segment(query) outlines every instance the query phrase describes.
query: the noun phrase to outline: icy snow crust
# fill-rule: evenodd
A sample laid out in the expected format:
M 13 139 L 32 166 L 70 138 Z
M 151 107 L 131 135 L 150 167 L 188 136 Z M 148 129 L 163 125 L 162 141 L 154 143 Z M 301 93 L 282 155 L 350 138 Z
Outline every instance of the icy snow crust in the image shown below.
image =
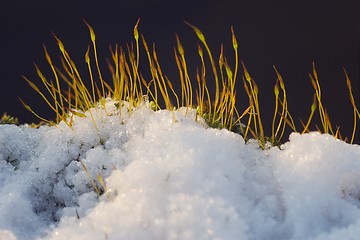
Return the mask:
M 144 105 L 131 112 L 117 110 L 113 102 L 108 100 L 106 107 L 92 110 L 99 132 L 97 132 L 90 117 L 74 118 L 73 131 L 62 122 L 56 127 L 43 126 L 36 130 L 25 126 L 0 125 L 0 239 L 147 239 L 356 239 L 360 237 L 360 148 L 356 145 L 349 145 L 330 136 L 313 133 L 301 135 L 292 133 L 290 140 L 279 149 L 274 147 L 264 151 L 259 149 L 257 143 L 252 142 L 245 144 L 241 136 L 228 131 L 208 128 L 199 120 L 195 121 L 195 111 L 185 108 L 172 112 L 164 110 L 155 112 Z M 104 194 L 98 197 L 93 188 L 92 179 L 102 191 L 100 180 L 104 180 L 106 187 Z M 85 165 L 91 179 L 80 163 Z

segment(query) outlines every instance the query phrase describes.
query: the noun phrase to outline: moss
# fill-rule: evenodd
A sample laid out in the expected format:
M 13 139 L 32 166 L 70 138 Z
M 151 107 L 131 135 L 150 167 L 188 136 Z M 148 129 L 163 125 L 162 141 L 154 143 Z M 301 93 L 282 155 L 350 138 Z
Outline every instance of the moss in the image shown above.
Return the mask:
M 41 81 L 42 86 L 24 77 L 27 83 L 43 98 L 45 102 L 54 112 L 56 116 L 56 123 L 63 121 L 72 129 L 72 120 L 71 115 L 85 115 L 86 111 L 95 106 L 109 96 L 117 102 L 116 108 L 124 106 L 123 102 L 128 102 L 128 108 L 129 112 L 143 102 L 144 96 L 154 111 L 165 108 L 170 111 L 175 111 L 181 107 L 197 109 L 196 121 L 200 115 L 211 128 L 224 128 L 242 135 L 246 141 L 255 138 L 264 149 L 269 143 L 275 146 L 279 146 L 286 130 L 303 133 L 313 130 L 331 134 L 339 139 L 344 140 L 338 128 L 334 128 L 330 121 L 326 108 L 322 102 L 320 83 L 314 63 L 312 71 L 309 75 L 314 91 L 314 98 L 308 119 L 297 124 L 290 113 L 287 99 L 287 95 L 284 79 L 274 66 L 276 81 L 274 85 L 275 107 L 271 127 L 271 136 L 265 136 L 262 120 L 259 99 L 259 88 L 243 62 L 239 62 L 238 55 L 238 44 L 234 29 L 230 27 L 231 41 L 231 48 L 234 54 L 234 62 L 228 62 L 221 45 L 219 58 L 215 59 L 207 43 L 205 36 L 200 29 L 189 23 L 185 22 L 196 35 L 198 50 L 196 56 L 201 62 L 195 76 L 190 76 L 185 55 L 186 52 L 181 43 L 180 37 L 176 35 L 176 45 L 174 49 L 175 61 L 178 69 L 179 83 L 181 87 L 181 92 L 176 92 L 173 87 L 173 82 L 164 75 L 162 67 L 158 60 L 155 45 L 149 46 L 143 35 L 138 32 L 139 20 L 134 27 L 134 41 L 124 48 L 117 46 L 110 48 L 111 58 L 109 62 L 109 70 L 112 77 L 111 81 L 105 81 L 99 63 L 96 44 L 96 35 L 91 26 L 85 22 L 90 34 L 91 45 L 85 55 L 85 61 L 88 69 L 88 73 L 80 73 L 60 39 L 53 35 L 61 53 L 61 63 L 62 69 L 56 67 L 44 46 L 45 56 L 53 76 L 45 77 L 40 69 L 35 65 L 36 72 Z M 354 110 L 354 119 L 353 132 L 349 142 L 353 143 L 358 120 L 360 115 L 352 95 L 351 82 L 345 70 L 346 79 L 352 106 Z M 237 94 L 245 94 L 248 98 L 248 102 L 241 108 L 236 106 L 236 98 Z M 148 59 L 144 69 L 140 69 L 140 51 L 144 51 Z M 26 108 L 34 114 L 41 120 L 50 123 L 54 122 L 38 115 L 31 107 L 21 100 Z M 215 89 L 212 93 L 208 86 L 208 79 L 215 79 Z M 319 113 L 320 124 L 313 124 L 313 115 Z M 151 79 L 145 79 L 143 71 L 150 71 Z M 91 115 L 96 129 L 96 123 Z M 316 126 L 315 130 L 310 128 Z
M 0 120 L 0 124 L 12 124 L 19 125 L 19 121 L 18 118 L 11 116 L 6 113 L 4 113 L 1 118 Z

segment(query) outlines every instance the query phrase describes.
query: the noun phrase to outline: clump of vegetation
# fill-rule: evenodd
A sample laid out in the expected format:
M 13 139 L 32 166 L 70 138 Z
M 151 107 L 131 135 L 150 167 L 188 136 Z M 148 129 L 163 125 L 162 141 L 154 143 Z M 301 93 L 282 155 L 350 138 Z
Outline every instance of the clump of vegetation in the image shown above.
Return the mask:
M 181 92 L 176 92 L 173 86 L 176 80 L 171 80 L 164 74 L 158 59 L 155 45 L 149 45 L 142 34 L 138 32 L 139 20 L 134 27 L 134 40 L 124 48 L 117 45 L 110 49 L 112 62 L 109 63 L 109 70 L 112 77 L 111 81 L 106 81 L 103 77 L 98 58 L 95 32 L 89 24 L 85 22 L 90 34 L 91 43 L 85 54 L 85 61 L 88 69 L 88 73 L 80 73 L 61 40 L 54 35 L 61 54 L 61 69 L 55 66 L 45 46 L 44 47 L 45 56 L 52 73 L 52 78 L 45 77 L 39 67 L 35 65 L 36 72 L 42 83 L 42 89 L 34 82 L 24 77 L 28 84 L 43 98 L 46 103 L 56 114 L 56 120 L 48 120 L 38 115 L 30 106 L 20 99 L 25 107 L 42 121 L 51 124 L 56 124 L 62 120 L 72 129 L 72 116 L 76 115 L 81 117 L 88 113 L 92 119 L 96 128 L 96 123 L 89 109 L 96 107 L 98 103 L 104 106 L 105 98 L 109 96 L 121 105 L 125 101 L 129 103 L 129 111 L 139 105 L 145 96 L 151 102 L 151 108 L 155 110 L 164 109 L 175 111 L 181 107 L 197 110 L 196 120 L 200 117 L 204 119 L 210 128 L 224 128 L 241 134 L 245 140 L 256 139 L 260 147 L 264 148 L 269 145 L 279 146 L 287 128 L 294 132 L 305 133 L 311 131 L 313 116 L 318 112 L 321 123 L 314 128 L 319 132 L 327 133 L 353 144 L 357 125 L 360 114 L 354 100 L 350 79 L 345 70 L 345 76 L 354 115 L 353 131 L 351 137 L 347 139 L 342 137 L 339 130 L 332 125 L 326 109 L 322 101 L 320 82 L 314 64 L 312 71 L 309 75 L 314 91 L 314 97 L 307 120 L 296 124 L 290 112 L 284 80 L 274 65 L 274 70 L 277 77 L 274 86 L 275 105 L 271 127 L 271 136 L 265 136 L 259 102 L 259 91 L 258 86 L 248 71 L 244 63 L 239 60 L 237 39 L 233 28 L 230 29 L 234 62 L 230 63 L 224 55 L 223 45 L 221 45 L 219 58 L 215 59 L 204 35 L 199 28 L 189 23 L 185 22 L 195 34 L 198 40 L 197 47 L 197 56 L 201 63 L 195 76 L 190 76 L 183 46 L 179 36 L 175 34 L 176 44 L 174 51 L 174 56 L 179 75 L 178 83 L 181 87 Z M 241 89 L 248 98 L 248 102 L 240 109 L 236 104 L 236 98 Z M 148 69 L 140 69 L 140 51 L 146 51 Z M 214 92 L 210 92 L 208 80 L 213 78 L 215 82 Z M 143 71 L 150 71 L 151 79 L 145 79 Z
M 5 113 L 1 116 L 0 123 L 1 124 L 12 124 L 19 125 L 19 121 L 18 118 L 11 116 L 6 113 Z

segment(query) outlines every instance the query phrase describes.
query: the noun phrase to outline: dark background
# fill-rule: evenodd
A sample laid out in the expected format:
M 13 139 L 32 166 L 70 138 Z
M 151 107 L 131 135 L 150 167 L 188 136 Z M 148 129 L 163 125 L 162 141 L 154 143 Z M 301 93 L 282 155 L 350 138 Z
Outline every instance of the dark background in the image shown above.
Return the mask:
M 196 36 L 183 20 L 189 21 L 200 28 L 205 35 L 214 55 L 218 57 L 220 44 L 224 43 L 228 55 L 232 54 L 230 26 L 234 26 L 239 45 L 240 59 L 244 61 L 250 73 L 260 88 L 260 105 L 266 126 L 269 130 L 273 111 L 273 88 L 276 78 L 272 66 L 275 65 L 283 76 L 287 89 L 291 114 L 297 122 L 299 118 L 306 120 L 309 114 L 312 101 L 313 91 L 308 75 L 315 61 L 321 83 L 324 103 L 328 110 L 333 124 L 341 127 L 343 135 L 350 136 L 353 124 L 352 113 L 343 72 L 343 66 L 347 70 L 352 81 L 356 101 L 359 101 L 359 72 L 360 4 L 359 0 L 295 1 L 225 0 L 219 1 L 160 1 L 66 1 L 44 0 L 16 1 L 1 3 L 0 18 L 0 82 L 0 113 L 6 112 L 19 118 L 22 123 L 38 121 L 33 115 L 24 108 L 18 99 L 19 96 L 45 117 L 53 118 L 54 114 L 20 76 L 24 75 L 39 83 L 33 65 L 34 61 L 43 69 L 48 68 L 44 57 L 42 44 L 46 45 L 53 59 L 60 55 L 51 33 L 52 31 L 61 39 L 76 62 L 83 64 L 85 51 L 90 42 L 88 31 L 82 19 L 86 19 L 96 32 L 99 54 L 105 72 L 106 64 L 105 59 L 110 57 L 108 47 L 117 43 L 123 45 L 133 40 L 133 28 L 138 18 L 142 17 L 139 29 L 145 36 L 148 42 L 156 42 L 160 62 L 167 75 L 176 77 L 176 67 L 173 55 L 173 47 L 176 43 L 175 32 L 179 34 L 190 62 L 192 57 L 196 59 Z

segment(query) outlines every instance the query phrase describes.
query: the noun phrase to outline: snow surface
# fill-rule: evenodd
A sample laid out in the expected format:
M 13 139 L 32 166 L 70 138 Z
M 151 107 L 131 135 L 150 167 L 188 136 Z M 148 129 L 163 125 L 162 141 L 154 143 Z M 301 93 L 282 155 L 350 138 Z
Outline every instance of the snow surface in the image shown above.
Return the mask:
M 360 239 L 360 149 L 358 145 L 349 145 L 326 134 L 312 133 L 302 135 L 294 133 L 290 136 L 290 140 L 279 148 L 275 147 L 262 151 L 255 142 L 245 143 L 240 135 L 228 131 L 208 128 L 201 120 L 195 121 L 195 111 L 183 108 L 173 112 L 163 110 L 154 112 L 144 104 L 133 111 L 117 110 L 113 101 L 108 100 L 105 108 L 91 109 L 98 132 L 90 117 L 73 117 L 73 130 L 62 123 L 55 127 L 45 126 L 35 129 L 26 126 L 0 125 L 0 239 L 67 239 L 215 239 Z M 98 188 L 106 191 L 100 197 L 95 193 L 93 180 Z

